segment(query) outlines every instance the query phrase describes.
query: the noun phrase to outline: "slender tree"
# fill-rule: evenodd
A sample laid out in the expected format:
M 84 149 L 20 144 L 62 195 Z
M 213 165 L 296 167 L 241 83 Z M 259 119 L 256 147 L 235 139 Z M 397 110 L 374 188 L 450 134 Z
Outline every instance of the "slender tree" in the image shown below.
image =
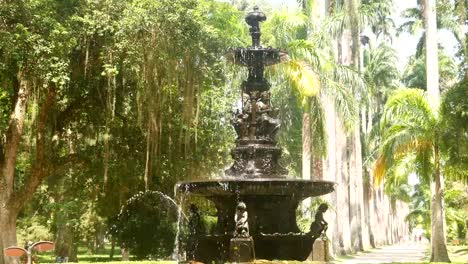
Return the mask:
M 380 149 L 380 155 L 375 164 L 374 172 L 376 181 L 379 184 L 388 170 L 400 162 L 405 158 L 412 158 L 411 162 L 415 162 L 418 175 L 431 184 L 431 242 L 432 248 L 431 255 L 435 262 L 449 262 L 445 240 L 445 231 L 443 203 L 443 188 L 440 179 L 442 170 L 441 166 L 442 162 L 440 148 L 440 121 L 436 113 L 429 104 L 429 93 L 425 94 L 424 91 L 417 89 L 403 89 L 396 92 L 388 101 L 385 106 L 385 111 L 381 123 L 382 142 Z
M 434 144 L 434 158 L 436 161 L 435 169 L 431 183 L 431 218 L 432 224 L 431 255 L 431 261 L 436 262 L 450 262 L 447 251 L 446 244 L 446 232 L 445 215 L 443 199 L 444 187 L 444 178 L 442 174 L 439 162 L 440 158 L 440 153 L 439 144 Z M 425 21 L 426 63 L 426 74 L 428 98 L 431 109 L 435 112 L 439 110 L 440 100 L 439 75 L 438 62 L 438 52 L 437 25 L 436 0 L 424 0 L 423 10 Z

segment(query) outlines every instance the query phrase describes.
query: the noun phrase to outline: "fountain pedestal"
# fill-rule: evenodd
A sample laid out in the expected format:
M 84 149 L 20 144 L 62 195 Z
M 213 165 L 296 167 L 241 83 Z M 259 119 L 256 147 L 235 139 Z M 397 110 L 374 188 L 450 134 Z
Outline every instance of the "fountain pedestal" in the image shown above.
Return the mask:
M 321 237 L 317 239 L 316 239 L 313 245 L 312 253 L 310 257 L 309 256 L 309 260 L 313 261 L 324 262 L 324 263 L 330 261 L 329 252 L 329 242 L 327 238 L 325 237 Z
M 251 262 L 255 259 L 254 243 L 252 237 L 248 237 L 246 238 L 232 238 L 230 241 L 230 245 L 229 252 L 230 250 L 229 258 L 230 262 L 236 263 Z

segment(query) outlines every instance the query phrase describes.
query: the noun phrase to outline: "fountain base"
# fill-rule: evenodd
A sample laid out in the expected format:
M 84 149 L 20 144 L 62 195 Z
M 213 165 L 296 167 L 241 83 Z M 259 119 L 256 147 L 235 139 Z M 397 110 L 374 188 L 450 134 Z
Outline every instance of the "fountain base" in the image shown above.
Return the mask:
M 251 262 L 255 259 L 254 243 L 252 237 L 247 237 L 249 238 L 232 238 L 230 241 L 230 262 L 236 263 Z
M 313 238 L 307 234 L 301 233 L 296 222 L 296 210 L 299 204 L 303 199 L 328 193 L 334 191 L 334 183 L 323 181 L 313 181 L 277 178 L 275 179 L 227 179 L 184 182 L 178 183 L 177 190 L 189 194 L 205 197 L 213 202 L 217 210 L 217 224 L 213 234 L 206 234 L 198 237 L 199 244 L 195 256 L 196 260 L 205 262 L 218 261 L 225 262 L 229 261 L 230 252 L 229 248 L 235 227 L 234 216 L 237 203 L 241 200 L 247 204 L 248 219 L 251 236 L 255 242 L 255 254 L 257 258 L 271 260 L 277 259 L 288 260 L 306 260 L 312 251 Z

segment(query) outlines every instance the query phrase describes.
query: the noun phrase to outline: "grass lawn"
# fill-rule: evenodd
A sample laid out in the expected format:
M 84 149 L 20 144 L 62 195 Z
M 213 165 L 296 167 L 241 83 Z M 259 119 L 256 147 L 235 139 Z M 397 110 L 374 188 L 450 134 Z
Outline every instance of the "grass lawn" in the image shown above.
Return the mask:
M 151 260 L 143 261 L 132 261 L 132 257 L 130 257 L 131 261 L 120 261 L 122 257 L 120 248 L 116 247 L 114 251 L 114 257 L 112 261 L 109 256 L 111 251 L 110 247 L 105 246 L 107 247 L 99 253 L 94 254 L 90 253 L 86 247 L 79 247 L 78 252 L 78 259 L 79 263 L 90 263 L 123 264 L 131 263 L 148 264 L 176 264 L 176 261 L 155 261 Z M 55 256 L 53 252 L 42 252 L 37 255 L 39 263 L 55 263 Z
M 85 247 L 80 247 L 78 257 L 79 263 L 95 263 L 118 264 L 136 264 L 134 263 L 143 264 L 176 264 L 176 261 L 124 261 L 126 262 L 118 261 L 121 259 L 120 248 L 116 248 L 113 262 L 109 259 L 110 248 L 106 248 L 101 254 L 90 254 Z M 457 264 L 468 264 L 468 246 L 448 246 L 449 253 L 452 263 Z M 40 263 L 55 263 L 55 258 L 52 252 L 45 252 L 37 255 Z M 301 263 L 304 264 L 312 264 L 318 262 L 280 261 L 272 261 L 258 260 L 253 263 L 260 264 L 272 263 L 295 264 Z M 355 257 L 351 255 L 347 256 L 339 256 L 332 262 L 337 264 L 344 263 L 348 260 L 352 259 Z M 429 263 L 428 260 L 429 256 L 426 255 L 425 262 L 417 262 L 411 263 L 407 262 L 403 263 L 391 263 L 394 264 L 406 264 L 425 263 Z M 359 254 L 365 254 L 366 252 L 362 252 Z M 367 252 L 371 252 L 372 250 Z

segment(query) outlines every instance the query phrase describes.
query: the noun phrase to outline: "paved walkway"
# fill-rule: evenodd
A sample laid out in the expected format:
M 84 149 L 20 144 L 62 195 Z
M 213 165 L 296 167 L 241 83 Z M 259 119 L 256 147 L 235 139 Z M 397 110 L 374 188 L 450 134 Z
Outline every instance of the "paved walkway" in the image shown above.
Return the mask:
M 415 244 L 409 243 L 407 244 L 401 244 L 383 247 L 376 249 L 372 249 L 371 252 L 365 253 L 361 253 L 355 256 L 351 259 L 338 259 L 332 263 L 354 264 L 377 263 L 407 262 L 422 262 L 426 252 L 427 248 L 427 244 Z

